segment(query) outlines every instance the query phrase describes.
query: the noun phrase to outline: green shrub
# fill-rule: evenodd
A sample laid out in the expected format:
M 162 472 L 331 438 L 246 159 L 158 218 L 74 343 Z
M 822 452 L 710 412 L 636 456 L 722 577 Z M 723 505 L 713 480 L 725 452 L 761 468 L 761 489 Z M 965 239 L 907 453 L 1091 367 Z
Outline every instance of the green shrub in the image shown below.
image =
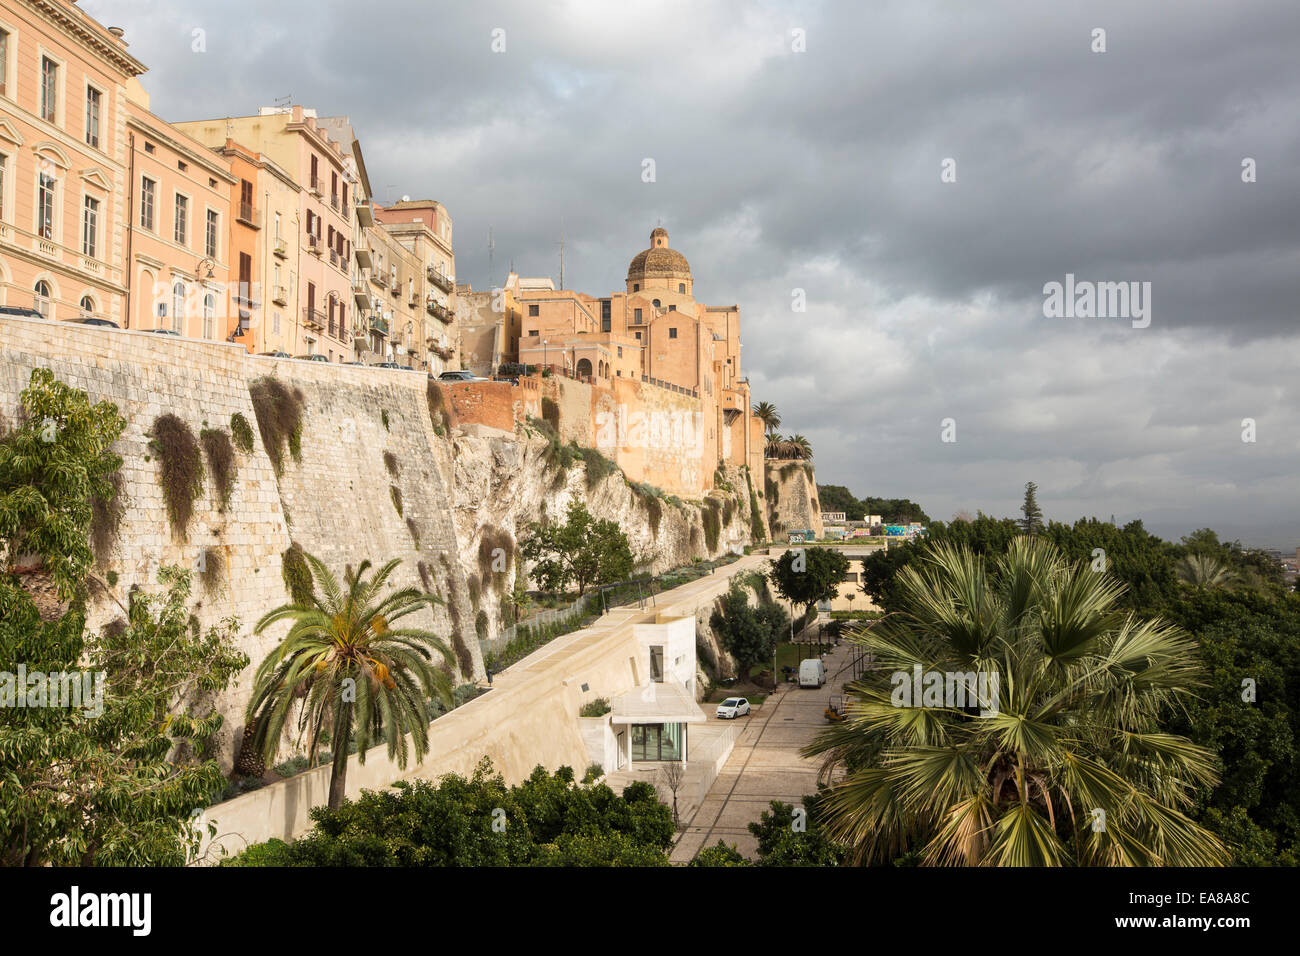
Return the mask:
M 592 784 L 605 775 L 603 767 L 600 763 L 591 763 L 584 774 L 582 781 L 584 785 Z
M 586 482 L 588 490 L 594 490 L 602 480 L 618 471 L 618 467 L 616 463 L 595 449 L 580 447 L 575 451 L 584 461 L 586 468 Z
M 610 712 L 611 708 L 609 699 L 604 697 L 598 697 L 582 705 L 580 709 L 580 716 L 586 718 L 594 718 L 603 716 Z
M 432 379 L 429 379 L 426 390 L 426 398 L 431 422 L 436 433 L 440 436 L 449 431 L 451 426 L 450 413 L 446 406 L 442 392 Z
M 231 415 L 230 430 L 235 447 L 244 454 L 251 454 L 253 450 L 253 433 L 247 418 L 241 414 L 237 412 Z
M 513 563 L 515 548 L 515 541 L 508 531 L 494 526 L 485 526 L 481 533 L 478 554 L 478 566 L 484 582 L 495 579 L 499 585 L 503 584 Z M 493 570 L 499 556 L 504 558 L 504 570 Z
M 168 413 L 157 418 L 152 426 L 150 446 L 157 452 L 160 468 L 159 474 L 167 512 L 173 529 L 183 540 L 186 536 L 188 525 L 193 513 L 194 503 L 202 492 L 204 472 L 199 445 L 188 425 L 174 414 Z
M 395 485 L 390 485 L 390 496 L 394 507 L 400 517 L 403 516 L 403 507 L 401 490 Z
M 406 525 L 413 542 L 415 548 L 418 550 L 420 546 L 420 536 L 416 522 L 411 516 L 406 519 Z
M 477 610 L 480 608 L 482 586 L 480 580 L 477 575 L 472 574 L 467 576 L 467 586 L 472 606 Z
M 719 540 L 721 527 L 719 516 L 721 505 L 715 498 L 705 498 L 701 511 L 701 517 L 707 550 L 711 554 L 716 551 Z
M 395 479 L 399 477 L 399 464 L 396 455 L 390 451 L 383 452 L 383 459 L 385 467 L 389 474 Z
M 488 640 L 489 632 L 489 619 L 485 610 L 479 610 L 476 615 L 475 620 L 475 627 L 476 635 L 480 641 Z
M 107 561 L 113 545 L 116 541 L 125 510 L 124 480 L 120 468 L 104 476 L 111 488 L 111 492 L 100 495 L 93 495 L 90 500 L 91 510 L 90 544 L 96 561 L 102 564 Z
M 282 553 L 282 576 L 286 590 L 292 602 L 299 605 L 307 606 L 311 604 L 314 585 L 312 573 L 300 546 L 295 542 Z
M 225 580 L 225 555 L 219 548 L 205 548 L 202 552 L 202 558 L 197 576 L 205 591 L 209 594 L 214 594 L 218 592 Z
M 390 423 L 387 409 L 381 409 L 381 421 L 385 431 L 390 431 Z
M 305 408 L 305 398 L 299 389 L 290 390 L 279 380 L 269 377 L 262 377 L 249 384 L 249 391 L 263 445 L 278 476 L 282 471 L 286 446 L 294 461 L 301 462 L 301 445 L 302 421 Z
M 542 416 L 544 421 L 553 429 L 558 433 L 560 425 L 560 413 L 557 403 L 552 399 L 544 396 L 541 401 Z
M 200 432 L 200 438 L 219 503 L 219 510 L 223 510 L 228 504 L 233 489 L 238 467 L 231 438 L 224 430 L 204 428 Z

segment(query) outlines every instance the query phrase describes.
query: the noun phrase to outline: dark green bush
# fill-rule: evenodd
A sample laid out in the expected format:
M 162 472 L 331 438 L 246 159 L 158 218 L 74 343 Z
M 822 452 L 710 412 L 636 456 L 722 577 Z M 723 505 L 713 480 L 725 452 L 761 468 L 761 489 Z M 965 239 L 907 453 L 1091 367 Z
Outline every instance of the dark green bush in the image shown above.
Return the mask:
M 238 470 L 234 448 L 230 437 L 224 430 L 204 428 L 200 432 L 200 438 L 219 503 L 219 510 L 223 510 L 228 505 Z
M 157 418 L 152 427 L 150 444 L 159 458 L 159 475 L 167 512 L 173 529 L 182 539 L 186 538 L 188 525 L 193 513 L 194 503 L 202 492 L 204 472 L 200 447 L 188 425 L 174 414 L 168 413 Z
M 311 569 L 306 560 L 302 549 L 296 542 L 282 553 L 282 575 L 286 590 L 293 603 L 306 606 L 311 604 L 314 585 Z
M 251 454 L 253 450 L 253 433 L 247 418 L 240 413 L 236 412 L 231 416 L 230 427 L 231 435 L 236 448 L 244 454 Z
M 278 380 L 270 377 L 263 377 L 250 383 L 249 390 L 263 445 L 278 476 L 282 471 L 286 446 L 294 461 L 301 462 L 301 440 L 303 415 L 305 410 L 305 400 L 300 389 L 291 390 Z

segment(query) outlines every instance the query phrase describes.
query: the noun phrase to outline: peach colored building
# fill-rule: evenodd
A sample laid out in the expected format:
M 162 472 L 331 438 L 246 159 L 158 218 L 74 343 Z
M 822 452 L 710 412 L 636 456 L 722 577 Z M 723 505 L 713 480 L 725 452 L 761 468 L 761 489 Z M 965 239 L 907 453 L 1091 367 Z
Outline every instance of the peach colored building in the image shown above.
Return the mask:
M 457 337 L 455 270 L 451 219 L 442 204 L 432 200 L 403 200 L 386 207 L 375 205 L 374 214 L 378 228 L 382 229 L 388 241 L 406 251 L 406 256 L 390 254 L 390 263 L 398 258 L 402 295 L 409 299 L 416 314 L 391 330 L 395 349 L 405 348 L 412 361 L 399 363 L 427 369 L 435 375 L 460 366 L 456 358 L 460 345 Z M 404 274 L 408 265 L 414 269 L 411 275 Z
M 125 201 L 127 176 L 125 84 L 147 69 L 127 52 L 121 30 L 107 30 L 67 0 L 17 0 L 0 5 L 0 303 L 10 307 L 34 308 L 53 319 L 74 319 L 88 313 L 122 323 L 128 282 L 122 225 L 127 213 Z
M 297 221 L 292 224 L 298 241 L 298 259 L 290 265 L 297 278 L 297 300 L 292 320 L 295 324 L 294 343 L 302 342 L 303 354 L 322 354 L 335 363 L 353 360 L 353 334 L 356 317 L 349 266 L 353 244 L 352 221 L 356 182 L 349 170 L 347 155 L 325 128 L 316 123 L 315 112 L 296 105 L 287 109 L 264 107 L 257 115 L 185 122 L 173 124 L 211 149 L 223 148 L 229 139 L 251 152 L 261 154 L 289 174 L 300 187 Z M 250 192 L 250 203 L 256 206 L 256 195 Z M 281 222 L 281 230 L 290 229 L 290 223 Z
M 232 185 L 236 183 L 228 162 L 150 112 L 148 96 L 135 78 L 125 84 L 127 166 L 129 177 L 126 193 L 130 211 L 126 231 L 126 257 L 130 276 L 124 326 L 140 329 L 165 329 L 184 336 L 214 340 L 227 338 L 227 318 L 250 307 L 252 292 L 248 274 L 240 274 L 241 285 L 232 285 L 230 226 Z

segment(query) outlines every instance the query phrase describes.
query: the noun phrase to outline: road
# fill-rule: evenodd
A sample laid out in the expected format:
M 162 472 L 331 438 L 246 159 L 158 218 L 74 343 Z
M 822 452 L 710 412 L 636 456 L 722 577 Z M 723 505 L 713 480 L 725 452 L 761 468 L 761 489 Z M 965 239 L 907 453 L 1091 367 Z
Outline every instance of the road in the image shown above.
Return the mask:
M 821 689 L 801 689 L 790 685 L 767 699 L 750 717 L 733 751 L 705 798 L 686 826 L 669 859 L 675 864 L 687 864 L 702 847 L 714 845 L 721 839 L 752 859 L 756 857 L 757 840 L 747 829 L 748 822 L 756 822 L 773 799 L 799 806 L 804 795 L 816 791 L 820 758 L 803 758 L 798 752 L 827 726 L 824 715 L 829 696 L 842 693 L 842 684 L 848 673 L 838 673 L 848 659 L 850 646 L 843 642 L 826 657 L 828 683 Z

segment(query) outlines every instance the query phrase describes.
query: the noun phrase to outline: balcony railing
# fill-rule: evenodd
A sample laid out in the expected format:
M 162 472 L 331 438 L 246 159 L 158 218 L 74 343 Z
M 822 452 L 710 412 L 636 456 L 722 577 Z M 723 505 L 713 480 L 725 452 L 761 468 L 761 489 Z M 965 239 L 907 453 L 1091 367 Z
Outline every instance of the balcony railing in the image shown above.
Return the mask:
M 261 229 L 260 212 L 250 203 L 240 202 L 236 219 L 242 223 L 253 228 Z
M 319 256 L 323 254 L 323 245 L 321 241 L 317 236 L 309 234 L 307 237 L 307 248 L 309 253 Z
M 272 300 L 276 304 L 283 306 L 287 305 L 287 289 L 283 286 L 276 286 L 273 291 Z
M 333 209 L 337 211 L 340 210 L 340 199 L 338 194 L 332 194 L 331 197 L 330 203 Z
M 307 307 L 303 307 L 303 322 L 309 329 L 313 329 L 319 331 L 325 329 L 326 316 L 321 310 Z
M 448 294 L 454 290 L 454 280 L 432 266 L 427 266 L 427 279 Z
M 385 336 L 389 335 L 389 326 L 387 321 L 380 317 L 371 317 L 369 325 L 372 332 Z
M 319 177 L 310 177 L 310 191 L 318 197 L 322 197 L 324 193 L 323 182 Z
M 426 311 L 431 315 L 437 318 L 442 322 L 450 324 L 453 319 L 452 311 L 441 304 L 431 297 L 426 300 Z
M 372 272 L 371 281 L 382 288 L 387 288 L 387 274 L 381 271 Z
M 286 239 L 276 237 L 273 251 L 274 255 L 282 259 L 286 259 L 288 254 Z
M 331 265 L 337 267 L 339 264 L 339 255 L 336 249 L 330 249 L 330 261 Z

